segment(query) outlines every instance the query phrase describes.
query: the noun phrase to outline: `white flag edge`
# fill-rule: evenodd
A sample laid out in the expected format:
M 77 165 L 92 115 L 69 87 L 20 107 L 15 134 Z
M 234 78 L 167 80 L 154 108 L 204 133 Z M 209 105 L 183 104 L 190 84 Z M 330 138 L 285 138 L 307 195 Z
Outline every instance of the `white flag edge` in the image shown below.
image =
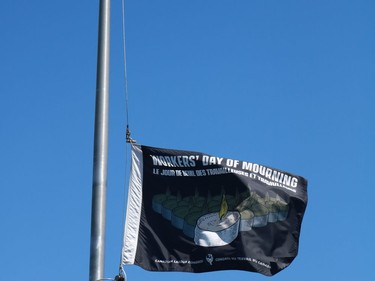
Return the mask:
M 132 144 L 132 150 L 131 173 L 130 175 L 128 195 L 126 216 L 124 230 L 124 235 L 122 253 L 122 262 L 124 265 L 129 264 L 134 264 L 137 247 L 140 221 L 141 216 L 142 198 L 143 165 L 143 158 L 141 146 Z

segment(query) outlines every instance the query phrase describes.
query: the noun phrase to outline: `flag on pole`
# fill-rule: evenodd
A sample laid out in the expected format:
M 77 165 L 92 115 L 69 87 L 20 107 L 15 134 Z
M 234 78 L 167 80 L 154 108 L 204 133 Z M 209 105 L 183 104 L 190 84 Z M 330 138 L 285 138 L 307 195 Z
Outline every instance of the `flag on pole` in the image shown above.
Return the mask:
M 122 256 L 123 265 L 134 264 L 151 271 L 167 271 L 206 272 L 220 270 L 243 270 L 255 272 L 270 276 L 275 274 L 289 265 L 297 255 L 301 225 L 307 202 L 307 182 L 304 178 L 281 170 L 250 162 L 213 156 L 198 152 L 156 148 L 140 145 L 132 145 L 132 164 L 129 184 L 128 199 Z

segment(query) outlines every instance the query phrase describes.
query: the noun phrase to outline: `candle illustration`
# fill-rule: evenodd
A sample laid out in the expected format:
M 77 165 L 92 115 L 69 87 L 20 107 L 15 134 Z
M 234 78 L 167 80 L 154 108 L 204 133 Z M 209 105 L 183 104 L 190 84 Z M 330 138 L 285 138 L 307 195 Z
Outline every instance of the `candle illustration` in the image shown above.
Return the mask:
M 195 229 L 195 233 L 194 240 L 195 244 L 200 246 L 207 247 L 223 246 L 228 244 L 232 242 L 237 237 L 239 228 L 240 216 L 239 212 L 235 211 L 228 211 L 228 204 L 226 200 L 225 194 L 222 195 L 221 206 L 219 212 L 214 212 L 206 214 L 200 217 L 197 222 Z
M 208 191 L 206 197 L 200 196 L 197 187 L 194 195 L 182 196 L 180 190 L 174 190 L 175 195 L 171 195 L 171 191 L 168 186 L 164 194 L 157 194 L 153 196 L 152 203 L 152 209 L 159 214 L 165 219 L 170 222 L 173 227 L 182 231 L 183 234 L 193 240 L 196 245 L 204 247 L 214 247 L 227 245 L 234 241 L 238 236 L 240 232 L 252 231 L 254 228 L 265 227 L 269 223 L 274 223 L 285 220 L 288 216 L 289 206 L 278 194 L 271 190 L 267 191 L 265 195 L 261 196 L 250 188 L 245 192 L 240 193 L 237 188 L 234 195 L 226 194 L 226 190 L 222 188 L 221 193 L 214 196 Z

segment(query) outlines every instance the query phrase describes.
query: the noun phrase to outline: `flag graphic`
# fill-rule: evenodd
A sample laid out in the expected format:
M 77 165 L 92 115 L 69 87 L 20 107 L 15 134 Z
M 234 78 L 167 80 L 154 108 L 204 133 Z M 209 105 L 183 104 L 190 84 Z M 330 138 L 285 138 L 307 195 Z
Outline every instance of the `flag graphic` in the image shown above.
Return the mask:
M 134 264 L 151 271 L 167 271 L 206 272 L 220 270 L 243 270 L 255 272 L 270 276 L 275 274 L 289 265 L 297 255 L 301 225 L 307 202 L 307 182 L 304 178 L 281 170 L 250 162 L 214 156 L 198 152 L 156 148 L 140 145 L 132 145 L 132 166 L 129 184 L 128 200 L 122 256 L 123 265 Z

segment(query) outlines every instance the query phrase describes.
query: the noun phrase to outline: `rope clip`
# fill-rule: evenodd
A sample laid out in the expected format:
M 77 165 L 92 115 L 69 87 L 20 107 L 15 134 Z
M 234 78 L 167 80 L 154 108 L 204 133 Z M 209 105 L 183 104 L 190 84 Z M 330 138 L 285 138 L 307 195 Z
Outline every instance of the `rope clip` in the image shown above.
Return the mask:
M 136 140 L 135 140 L 130 137 L 131 133 L 128 126 L 127 125 L 126 134 L 126 142 L 129 143 L 133 144 L 136 143 Z

